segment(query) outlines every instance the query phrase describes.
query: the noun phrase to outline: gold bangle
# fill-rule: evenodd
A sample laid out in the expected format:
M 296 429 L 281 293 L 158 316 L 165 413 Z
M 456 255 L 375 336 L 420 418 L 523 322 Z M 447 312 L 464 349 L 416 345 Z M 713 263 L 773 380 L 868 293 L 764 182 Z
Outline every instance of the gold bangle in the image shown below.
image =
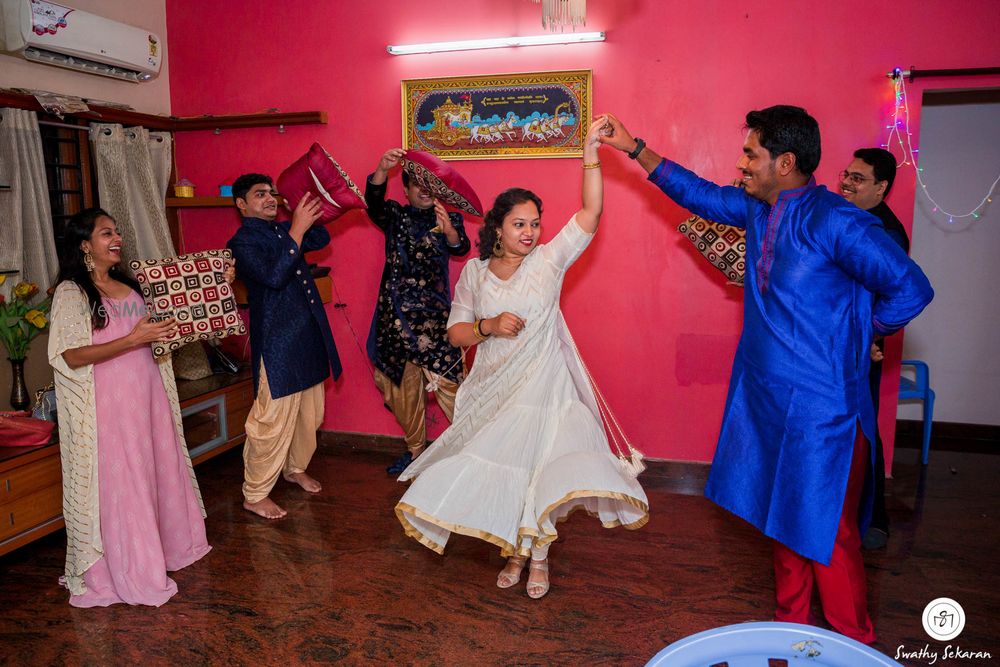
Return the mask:
M 593 163 L 583 163 L 582 166 L 583 169 L 593 169 L 598 168 L 602 165 L 600 161 L 597 161 Z
M 482 332 L 481 327 L 482 319 L 477 319 L 473 325 L 473 332 L 476 337 L 481 341 L 489 337 L 489 335 Z

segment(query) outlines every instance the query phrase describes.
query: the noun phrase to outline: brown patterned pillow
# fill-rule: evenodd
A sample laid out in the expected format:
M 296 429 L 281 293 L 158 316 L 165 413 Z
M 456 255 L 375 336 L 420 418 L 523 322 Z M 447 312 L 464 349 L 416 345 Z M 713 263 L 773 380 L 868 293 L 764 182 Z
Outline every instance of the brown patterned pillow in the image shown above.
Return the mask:
M 152 344 L 154 356 L 161 356 L 193 341 L 245 334 L 247 329 L 237 311 L 236 300 L 230 285 L 225 281 L 224 272 L 232 257 L 229 249 L 205 251 L 156 260 L 131 261 L 130 265 L 141 287 L 146 306 L 154 320 L 172 316 L 178 321 L 178 333 L 172 340 Z
M 706 220 L 694 214 L 678 226 L 678 230 L 688 238 L 702 255 L 726 276 L 731 283 L 742 286 L 744 282 L 746 243 L 745 231 L 739 228 Z

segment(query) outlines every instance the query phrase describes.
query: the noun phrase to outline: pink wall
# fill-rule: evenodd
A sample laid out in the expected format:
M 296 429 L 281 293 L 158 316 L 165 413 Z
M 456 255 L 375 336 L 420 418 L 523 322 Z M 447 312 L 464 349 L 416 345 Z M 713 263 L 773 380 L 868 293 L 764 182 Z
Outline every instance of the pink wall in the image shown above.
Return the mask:
M 741 2 L 683 3 L 652 0 L 591 0 L 587 29 L 608 31 L 607 43 L 398 57 L 385 53 L 386 44 L 539 33 L 539 6 L 526 0 L 377 2 L 167 0 L 172 110 L 177 115 L 257 112 L 272 106 L 286 111 L 327 110 L 330 125 L 269 129 L 190 133 L 177 137 L 178 174 L 194 181 L 203 195 L 247 170 L 275 174 L 318 140 L 361 182 L 385 149 L 400 144 L 400 78 L 592 68 L 595 112 L 612 111 L 654 148 L 720 183 L 734 178 L 744 111 L 783 102 L 804 106 L 820 121 L 825 156 L 816 177 L 829 185 L 857 147 L 882 144 L 893 93 L 884 73 L 895 65 L 931 68 L 996 66 L 998 17 L 993 0 L 899 2 L 882 11 L 868 0 L 833 3 Z M 731 360 L 741 327 L 741 294 L 705 263 L 673 229 L 687 214 L 642 181 L 640 170 L 618 153 L 603 156 L 607 186 L 606 212 L 599 237 L 569 275 L 562 306 L 584 356 L 627 432 L 650 457 L 710 461 L 718 433 Z M 578 206 L 580 169 L 578 159 L 469 161 L 457 164 L 486 202 L 509 185 L 531 187 L 545 200 L 546 237 L 557 231 Z M 347 313 L 362 344 L 369 324 L 382 263 L 381 236 L 360 212 L 336 223 L 333 244 L 318 260 L 331 265 Z M 345 368 L 344 378 L 328 387 L 326 429 L 398 434 L 398 427 L 381 405 L 362 352 L 355 344 L 343 310 L 328 310 Z M 233 212 L 185 210 L 181 227 L 187 251 L 222 246 L 237 226 Z M 913 209 L 912 174 L 903 172 L 890 203 L 908 227 Z M 895 381 L 883 382 L 883 429 L 891 446 Z M 889 362 L 898 369 L 898 344 Z M 397 181 L 389 195 L 402 197 Z

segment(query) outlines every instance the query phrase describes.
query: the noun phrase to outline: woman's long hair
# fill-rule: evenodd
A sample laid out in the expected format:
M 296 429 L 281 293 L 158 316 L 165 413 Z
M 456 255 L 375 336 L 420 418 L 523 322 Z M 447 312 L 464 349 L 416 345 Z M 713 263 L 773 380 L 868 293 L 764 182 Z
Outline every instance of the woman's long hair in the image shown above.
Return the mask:
M 61 242 L 57 249 L 59 264 L 57 284 L 67 280 L 72 281 L 84 291 L 88 298 L 94 329 L 103 329 L 107 324 L 106 309 L 102 307 L 101 295 L 92 278 L 91 272 L 87 270 L 81 245 L 83 241 L 90 241 L 97 219 L 102 216 L 114 219 L 107 212 L 100 208 L 94 207 L 79 212 L 71 217 L 66 224 Z M 109 275 L 118 281 L 128 285 L 135 291 L 141 294 L 139 283 L 119 264 L 110 268 Z
M 480 259 L 486 260 L 493 256 L 493 248 L 499 237 L 504 218 L 508 215 L 514 206 L 530 201 L 535 203 L 540 217 L 543 209 L 541 199 L 531 191 L 521 188 L 510 188 L 498 195 L 491 209 L 486 213 L 483 224 L 480 230 L 478 244 Z

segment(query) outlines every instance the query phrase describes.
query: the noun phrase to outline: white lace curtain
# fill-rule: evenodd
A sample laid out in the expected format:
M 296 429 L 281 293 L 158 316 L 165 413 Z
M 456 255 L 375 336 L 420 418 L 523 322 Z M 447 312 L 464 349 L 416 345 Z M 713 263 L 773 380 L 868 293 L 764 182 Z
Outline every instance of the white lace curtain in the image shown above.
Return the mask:
M 101 205 L 116 221 L 123 238 L 123 262 L 135 259 L 156 259 L 175 255 L 166 218 L 164 199 L 168 188 L 172 150 L 171 134 L 164 132 L 151 132 L 141 127 L 125 128 L 116 124 L 91 124 L 90 133 Z
M 41 138 L 36 112 L 11 108 L 2 108 L 0 112 L 0 185 L 10 186 L 9 190 L 0 190 L 0 269 L 16 269 L 20 274 L 16 279 L 37 283 L 42 290 L 48 288 L 56 278 L 58 267 Z

